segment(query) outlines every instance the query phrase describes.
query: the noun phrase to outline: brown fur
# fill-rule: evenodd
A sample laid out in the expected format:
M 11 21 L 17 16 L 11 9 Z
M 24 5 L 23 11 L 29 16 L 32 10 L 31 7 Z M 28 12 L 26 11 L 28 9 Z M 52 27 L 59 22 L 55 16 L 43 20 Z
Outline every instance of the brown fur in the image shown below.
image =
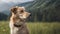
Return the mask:
M 11 8 L 11 12 L 12 14 L 10 20 L 10 24 L 11 34 L 29 34 L 29 31 L 28 30 L 25 22 L 28 17 L 29 17 L 30 13 L 26 12 L 24 7 L 20 7 L 16 6 L 16 7 Z M 20 25 L 20 26 L 19 27 L 19 25 Z M 17 28 L 17 26 L 18 26 L 18 27 Z

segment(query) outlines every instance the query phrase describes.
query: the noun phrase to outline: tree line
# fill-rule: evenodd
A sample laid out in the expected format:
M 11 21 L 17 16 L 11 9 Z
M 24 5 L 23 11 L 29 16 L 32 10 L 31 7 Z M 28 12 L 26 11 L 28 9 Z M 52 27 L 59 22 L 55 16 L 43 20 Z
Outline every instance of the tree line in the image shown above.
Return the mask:
M 34 2 L 28 5 L 26 5 L 26 10 L 30 12 L 31 14 L 31 19 L 30 17 L 28 21 L 51 21 L 49 22 L 54 21 L 60 21 L 60 0 L 34 0 Z
M 32 4 L 26 7 L 26 8 L 30 13 L 31 11 L 32 16 L 30 20 L 31 21 L 60 21 L 60 0 L 35 0 Z

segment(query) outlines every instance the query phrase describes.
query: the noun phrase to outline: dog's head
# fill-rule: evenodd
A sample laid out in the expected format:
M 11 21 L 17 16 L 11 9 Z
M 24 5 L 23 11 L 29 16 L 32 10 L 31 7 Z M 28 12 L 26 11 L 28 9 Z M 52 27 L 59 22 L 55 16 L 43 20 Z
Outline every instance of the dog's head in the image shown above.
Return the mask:
M 25 19 L 29 17 L 30 15 L 30 13 L 25 11 L 25 8 L 24 7 L 20 7 L 16 6 L 16 7 L 11 8 L 11 12 L 14 14 L 11 15 L 15 15 L 13 16 L 17 17 L 21 19 Z

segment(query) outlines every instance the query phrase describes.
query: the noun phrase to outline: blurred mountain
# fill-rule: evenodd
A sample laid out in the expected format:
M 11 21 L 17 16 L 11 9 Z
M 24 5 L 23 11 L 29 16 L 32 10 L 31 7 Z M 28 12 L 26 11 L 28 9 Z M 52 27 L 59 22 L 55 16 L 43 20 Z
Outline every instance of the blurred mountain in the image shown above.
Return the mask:
M 9 9 L 14 6 L 25 6 L 26 7 L 28 5 L 32 4 L 33 1 L 28 1 L 30 2 L 18 3 L 14 3 L 12 2 L 8 3 L 4 2 L 6 3 L 0 3 L 0 12 L 5 13 L 3 14 L 9 15 L 10 14 L 9 10 L 10 11 Z
M 0 12 L 5 10 L 11 7 L 12 6 L 16 4 L 12 2 L 10 3 L 2 2 L 4 3 L 0 3 Z
M 32 1 L 23 3 L 16 3 L 18 4 L 14 3 L 11 3 L 1 4 L 1 6 L 0 10 L 1 8 L 0 12 L 2 12 L 7 15 L 9 15 L 10 11 L 9 13 L 9 9 L 13 6 L 24 6 L 27 10 L 27 11 L 31 12 L 32 16 L 30 20 L 33 21 L 38 21 L 36 20 L 41 21 L 60 21 L 60 0 L 36 0 Z M 3 4 L 3 8 L 2 6 Z
M 0 3 L 0 12 L 1 12 L 7 15 L 9 14 L 9 9 L 16 4 L 12 2 L 10 3 L 2 2 L 4 3 Z
M 0 20 L 7 20 L 7 19 L 10 15 L 10 10 L 9 9 L 14 6 L 25 6 L 32 3 L 34 1 L 22 2 L 7 2 L 3 1 L 5 2 L 0 2 Z
M 60 0 L 35 0 L 31 5 L 27 6 L 27 10 L 31 12 L 32 14 L 32 18 L 30 19 L 34 19 L 31 21 L 38 21 L 36 20 L 41 21 L 60 21 Z
M 22 4 L 17 4 L 17 6 L 22 6 L 26 7 L 32 4 L 34 1 L 28 1 L 30 2 L 20 3 Z

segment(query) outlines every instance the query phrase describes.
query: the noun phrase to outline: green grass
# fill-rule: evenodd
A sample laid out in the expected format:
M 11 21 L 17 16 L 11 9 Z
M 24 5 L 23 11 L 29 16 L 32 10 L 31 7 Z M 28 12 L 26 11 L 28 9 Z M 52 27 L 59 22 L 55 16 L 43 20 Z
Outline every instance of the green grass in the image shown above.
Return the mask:
M 54 23 L 50 22 L 52 23 L 47 22 L 46 24 L 46 22 L 42 23 L 41 21 L 41 23 L 37 22 L 34 23 L 30 22 L 31 23 L 27 23 L 27 25 L 29 29 L 30 34 L 60 34 L 60 23 L 58 22 L 52 22 Z M 9 22 L 7 21 L 0 21 L 0 34 L 10 34 L 9 31 Z

